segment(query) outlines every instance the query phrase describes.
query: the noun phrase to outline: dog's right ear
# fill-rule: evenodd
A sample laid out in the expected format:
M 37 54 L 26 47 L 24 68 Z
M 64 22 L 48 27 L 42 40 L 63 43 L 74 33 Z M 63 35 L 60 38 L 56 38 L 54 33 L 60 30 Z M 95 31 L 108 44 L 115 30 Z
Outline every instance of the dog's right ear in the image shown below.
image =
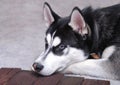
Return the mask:
M 44 14 L 44 19 L 47 27 L 49 27 L 51 24 L 59 19 L 59 16 L 51 9 L 50 5 L 46 2 L 45 1 L 43 10 Z

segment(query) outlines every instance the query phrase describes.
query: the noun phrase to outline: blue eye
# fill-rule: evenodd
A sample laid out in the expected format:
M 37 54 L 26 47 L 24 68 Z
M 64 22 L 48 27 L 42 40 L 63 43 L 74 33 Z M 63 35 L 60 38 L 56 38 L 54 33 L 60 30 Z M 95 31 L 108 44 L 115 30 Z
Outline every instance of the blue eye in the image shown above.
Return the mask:
M 63 48 L 64 50 L 66 46 L 62 44 L 59 46 L 59 49 L 63 50 Z

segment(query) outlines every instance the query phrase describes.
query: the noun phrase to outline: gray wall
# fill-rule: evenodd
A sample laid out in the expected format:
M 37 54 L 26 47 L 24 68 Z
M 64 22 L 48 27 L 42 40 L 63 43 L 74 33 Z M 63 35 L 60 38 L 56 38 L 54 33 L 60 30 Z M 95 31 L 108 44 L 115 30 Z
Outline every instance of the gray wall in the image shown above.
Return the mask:
M 44 49 L 44 39 L 46 27 L 45 27 L 43 19 L 43 15 L 42 13 L 44 0 L 0 0 L 0 67 L 19 67 L 25 69 L 30 69 L 31 65 L 33 62 L 40 54 Z M 45 1 L 49 2 L 52 7 L 56 12 L 62 16 L 66 16 L 70 14 L 73 7 L 75 6 L 79 6 L 81 9 L 85 7 L 86 6 L 91 5 L 96 8 L 97 7 L 102 7 L 107 6 L 118 3 L 120 2 L 120 0 L 47 0 Z

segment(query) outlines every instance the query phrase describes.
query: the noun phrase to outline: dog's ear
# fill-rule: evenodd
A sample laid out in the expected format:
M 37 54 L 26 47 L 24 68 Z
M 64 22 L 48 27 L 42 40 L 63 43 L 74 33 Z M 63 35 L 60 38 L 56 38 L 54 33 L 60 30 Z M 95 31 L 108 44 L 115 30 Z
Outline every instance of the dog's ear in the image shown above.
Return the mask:
M 50 5 L 46 2 L 45 1 L 43 9 L 44 17 L 45 22 L 47 27 L 48 27 L 55 21 L 59 19 L 59 16 L 51 9 Z
M 82 35 L 87 34 L 88 34 L 88 29 L 87 29 L 85 21 L 83 16 L 82 15 L 82 14 L 79 8 L 77 7 L 75 7 L 72 12 L 70 18 L 69 26 L 71 26 L 73 30 Z

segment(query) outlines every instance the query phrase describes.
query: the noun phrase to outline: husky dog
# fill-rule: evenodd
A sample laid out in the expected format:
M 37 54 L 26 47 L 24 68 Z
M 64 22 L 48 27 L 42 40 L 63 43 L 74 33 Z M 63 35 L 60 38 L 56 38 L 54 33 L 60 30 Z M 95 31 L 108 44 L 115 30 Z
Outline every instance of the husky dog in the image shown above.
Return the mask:
M 101 78 L 113 79 L 120 80 L 120 4 L 104 8 L 101 8 L 93 10 L 91 7 L 83 8 L 85 9 L 81 10 L 77 7 L 73 8 L 71 14 L 67 17 L 62 18 L 53 11 L 48 3 L 45 2 L 44 7 L 44 12 L 43 10 L 44 15 L 44 19 L 48 28 L 46 32 L 45 43 L 45 51 L 37 58 L 32 67 L 33 71 L 34 71 L 42 75 L 47 76 L 51 75 L 56 72 L 61 72 L 67 74 L 67 73 L 71 74 L 75 74 L 84 76 L 89 76 Z M 89 56 L 93 53 L 95 53 L 102 57 L 99 58 L 101 59 L 90 59 Z

